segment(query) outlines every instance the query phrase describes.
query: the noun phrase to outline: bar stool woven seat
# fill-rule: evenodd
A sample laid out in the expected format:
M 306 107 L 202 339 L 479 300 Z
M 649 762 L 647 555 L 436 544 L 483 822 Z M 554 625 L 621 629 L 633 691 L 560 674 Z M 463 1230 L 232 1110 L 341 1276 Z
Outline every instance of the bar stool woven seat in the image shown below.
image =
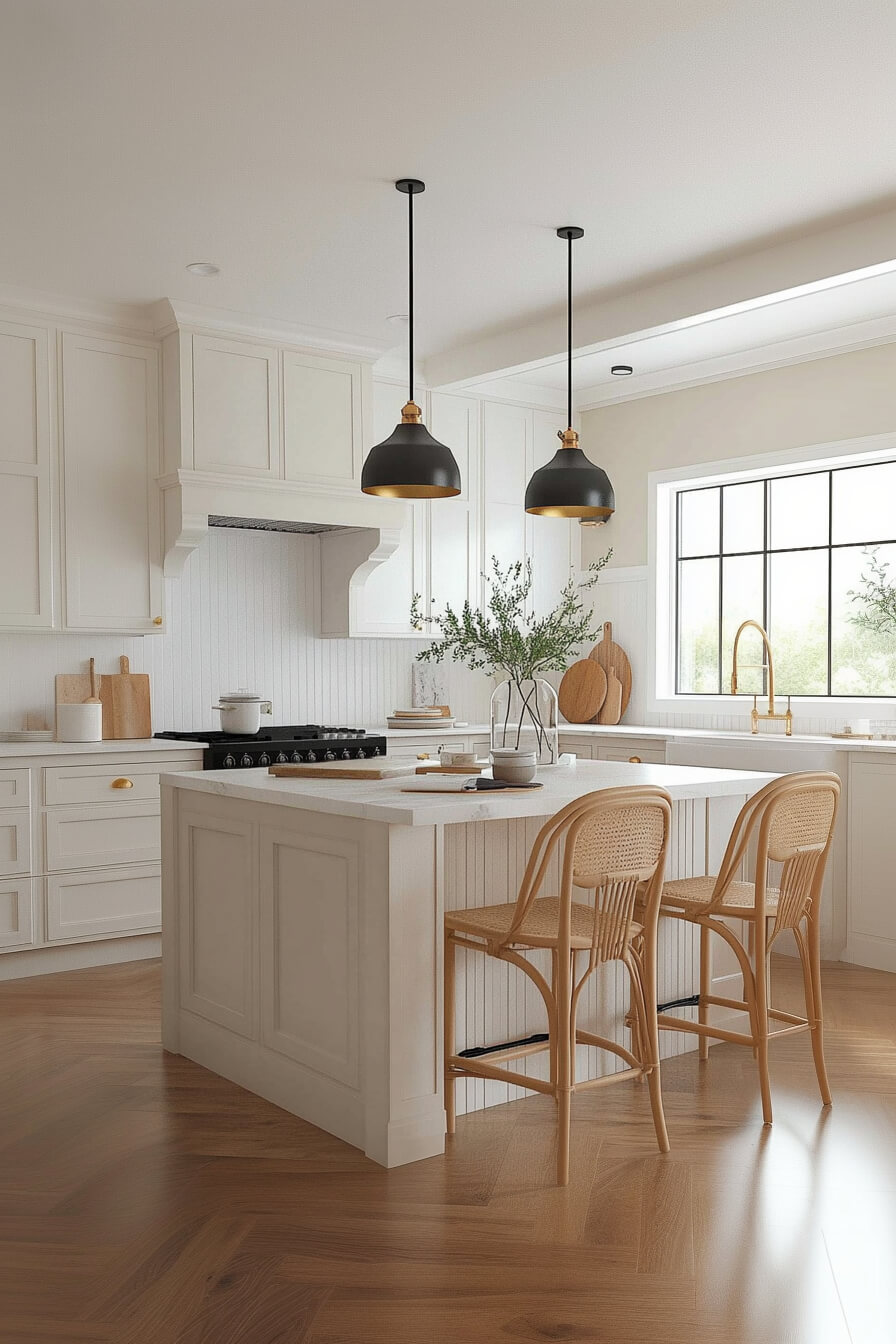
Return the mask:
M 561 901 L 553 896 L 534 900 L 522 923 L 515 931 L 512 945 L 539 947 L 550 947 L 556 944 L 560 936 Z M 445 913 L 446 928 L 480 936 L 486 939 L 506 935 L 516 912 L 516 902 Z M 570 946 L 576 950 L 586 950 L 591 947 L 595 929 L 595 908 L 572 901 L 570 908 Z M 643 932 L 642 926 L 632 920 L 629 931 L 634 938 Z M 608 918 L 598 911 L 597 918 L 598 924 L 608 925 Z
M 713 900 L 716 889 L 716 879 L 712 877 L 695 877 L 665 882 L 663 889 L 661 911 L 669 907 L 705 907 Z M 741 912 L 754 910 L 756 901 L 754 882 L 738 881 L 730 884 L 726 890 L 720 907 Z M 768 887 L 765 894 L 765 909 L 770 916 L 776 913 L 780 894 L 778 888 Z

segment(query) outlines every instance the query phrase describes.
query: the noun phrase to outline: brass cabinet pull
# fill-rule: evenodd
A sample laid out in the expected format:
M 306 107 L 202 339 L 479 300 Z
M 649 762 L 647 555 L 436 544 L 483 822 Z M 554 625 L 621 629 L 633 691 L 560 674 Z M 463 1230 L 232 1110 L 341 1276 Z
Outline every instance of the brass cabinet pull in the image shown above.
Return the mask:
M 641 758 L 638 756 L 632 756 L 628 758 L 630 763 L 641 763 Z
M 163 618 L 160 616 L 156 616 L 158 617 L 153 618 L 153 624 L 160 627 L 163 623 Z
M 133 781 L 131 779 L 122 777 L 114 780 L 111 784 L 111 788 L 122 789 L 129 789 L 134 787 Z

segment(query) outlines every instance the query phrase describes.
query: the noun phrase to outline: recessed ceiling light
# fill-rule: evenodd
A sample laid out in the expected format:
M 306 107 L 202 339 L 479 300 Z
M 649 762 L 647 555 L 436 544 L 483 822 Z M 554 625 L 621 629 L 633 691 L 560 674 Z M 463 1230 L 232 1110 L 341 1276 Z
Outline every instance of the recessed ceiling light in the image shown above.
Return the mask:
M 613 375 L 622 377 L 627 376 L 631 376 L 633 373 L 633 367 L 630 365 L 624 364 L 612 365 L 610 372 Z
M 400 326 L 404 327 L 408 326 L 409 321 L 409 317 L 407 313 L 398 313 L 387 316 L 386 321 L 395 326 Z
M 220 268 L 212 262 L 204 261 L 198 261 L 187 265 L 186 270 L 192 274 L 204 277 L 208 277 L 218 275 Z

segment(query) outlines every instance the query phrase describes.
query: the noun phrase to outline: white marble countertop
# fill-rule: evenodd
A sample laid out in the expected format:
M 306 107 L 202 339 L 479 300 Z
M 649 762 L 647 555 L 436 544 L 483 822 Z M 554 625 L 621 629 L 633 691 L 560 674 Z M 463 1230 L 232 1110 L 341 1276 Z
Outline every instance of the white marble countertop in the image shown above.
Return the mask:
M 794 734 L 789 738 L 782 732 L 768 732 L 761 730 L 755 736 L 748 731 L 721 730 L 623 724 L 616 725 L 576 724 L 561 722 L 558 731 L 563 735 L 575 735 L 666 740 L 734 741 L 740 743 L 789 747 L 795 745 L 822 746 L 830 750 L 859 751 L 863 750 L 896 751 L 896 741 L 832 738 L 831 736 Z M 489 736 L 489 724 L 471 723 L 447 728 L 419 728 L 411 730 L 397 730 L 380 725 L 369 729 L 369 732 L 384 735 L 398 743 L 405 735 L 410 741 L 416 738 L 439 739 L 460 736 Z
M 49 741 L 27 742 L 0 742 L 0 759 L 47 757 L 80 755 L 113 755 L 126 757 L 133 754 L 152 752 L 191 756 L 203 750 L 203 743 L 179 742 L 162 739 L 161 738 L 106 740 L 98 742 L 65 742 Z
M 419 826 L 550 815 L 583 794 L 599 789 L 638 784 L 656 784 L 666 789 L 674 799 L 745 796 L 778 776 L 764 772 L 582 760 L 571 766 L 547 767 L 538 773 L 544 788 L 530 791 L 515 790 L 487 795 L 472 794 L 402 793 L 401 779 L 369 780 L 277 779 L 264 769 L 228 770 L 162 775 L 162 783 L 198 792 L 399 825 Z

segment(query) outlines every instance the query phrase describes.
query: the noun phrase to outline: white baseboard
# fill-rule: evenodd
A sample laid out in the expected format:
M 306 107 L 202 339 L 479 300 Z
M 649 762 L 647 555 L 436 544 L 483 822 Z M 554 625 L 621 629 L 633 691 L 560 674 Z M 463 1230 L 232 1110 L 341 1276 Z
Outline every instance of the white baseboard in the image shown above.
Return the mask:
M 140 960 L 161 957 L 161 938 L 159 934 L 147 934 L 60 946 L 31 949 L 8 953 L 0 958 L 0 981 L 4 981 Z

